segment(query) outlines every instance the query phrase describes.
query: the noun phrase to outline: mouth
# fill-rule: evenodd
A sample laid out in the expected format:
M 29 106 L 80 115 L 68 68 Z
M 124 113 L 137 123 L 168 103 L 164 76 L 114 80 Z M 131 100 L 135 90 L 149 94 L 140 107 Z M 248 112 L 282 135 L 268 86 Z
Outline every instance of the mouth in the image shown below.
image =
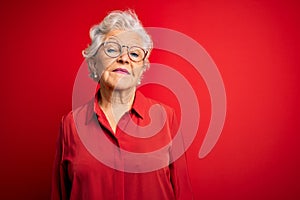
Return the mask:
M 129 75 L 130 74 L 128 70 L 121 68 L 117 68 L 112 71 L 113 72 L 120 73 L 121 74 L 125 74 Z

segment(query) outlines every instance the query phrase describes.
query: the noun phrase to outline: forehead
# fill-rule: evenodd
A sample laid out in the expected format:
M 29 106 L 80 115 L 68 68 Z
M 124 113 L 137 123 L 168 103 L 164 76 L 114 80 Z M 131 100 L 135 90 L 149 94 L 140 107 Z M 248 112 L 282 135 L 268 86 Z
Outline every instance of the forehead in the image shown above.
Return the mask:
M 134 45 L 143 46 L 142 37 L 137 32 L 133 31 L 114 30 L 113 30 L 106 35 L 105 40 L 106 41 L 114 41 L 118 42 L 123 45 L 130 45 L 130 46 Z

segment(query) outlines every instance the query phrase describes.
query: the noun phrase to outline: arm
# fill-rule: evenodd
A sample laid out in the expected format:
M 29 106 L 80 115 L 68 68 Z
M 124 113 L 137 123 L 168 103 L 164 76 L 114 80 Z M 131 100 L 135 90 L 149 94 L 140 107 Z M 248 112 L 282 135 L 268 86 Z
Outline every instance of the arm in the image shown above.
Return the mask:
M 63 118 L 60 127 L 59 135 L 57 139 L 56 147 L 56 151 L 53 169 L 52 179 L 52 183 L 51 200 L 67 200 L 67 183 L 66 185 L 67 176 L 65 168 L 62 163 L 62 159 L 64 151 L 63 122 Z
M 193 199 L 193 195 L 189 177 L 188 170 L 187 170 L 185 154 L 184 154 L 177 160 L 170 165 L 171 179 L 172 184 L 173 186 L 176 199 L 177 200 L 191 200 Z
M 175 195 L 175 199 L 178 200 L 192 200 L 193 198 L 192 187 L 191 187 L 189 175 L 187 166 L 186 153 L 185 155 L 186 147 L 184 146 L 184 142 L 182 134 L 180 130 L 178 132 L 178 124 L 175 115 L 173 115 L 173 119 L 171 124 L 171 128 L 173 135 L 178 134 L 179 140 L 173 141 L 173 145 L 171 149 L 171 157 L 178 154 L 180 151 L 182 155 L 169 166 L 170 170 L 171 180 L 173 187 Z

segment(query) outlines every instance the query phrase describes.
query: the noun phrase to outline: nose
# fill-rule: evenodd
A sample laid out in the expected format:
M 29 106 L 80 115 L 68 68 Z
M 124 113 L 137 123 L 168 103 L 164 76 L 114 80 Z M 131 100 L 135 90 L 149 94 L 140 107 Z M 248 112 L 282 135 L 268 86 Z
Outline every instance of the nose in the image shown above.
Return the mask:
M 117 62 L 121 64 L 129 64 L 130 60 L 129 55 L 128 57 L 128 53 L 125 49 L 125 51 L 123 51 L 121 55 L 118 57 Z

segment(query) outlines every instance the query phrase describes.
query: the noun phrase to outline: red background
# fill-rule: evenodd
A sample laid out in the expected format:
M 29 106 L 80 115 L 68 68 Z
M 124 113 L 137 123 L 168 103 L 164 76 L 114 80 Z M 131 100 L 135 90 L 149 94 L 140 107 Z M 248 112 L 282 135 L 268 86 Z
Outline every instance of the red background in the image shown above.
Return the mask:
M 199 75 L 195 75 L 186 62 L 165 52 L 153 52 L 152 61 L 170 65 L 176 68 L 188 78 L 198 92 L 201 109 L 201 120 L 198 135 L 187 152 L 189 168 L 196 199 L 300 199 L 300 158 L 299 154 L 300 126 L 299 51 L 300 19 L 298 1 L 175 1 L 98 1 L 94 0 L 76 1 L 41 1 L 35 0 L 23 1 L 0 2 L 1 35 L 0 39 L 1 53 L 0 81 L 1 97 L 1 166 L 0 199 L 49 199 L 51 174 L 56 139 L 61 116 L 71 110 L 71 99 L 73 83 L 78 69 L 82 61 L 81 50 L 85 48 L 89 42 L 88 32 L 90 27 L 101 20 L 109 10 L 134 8 L 145 26 L 162 27 L 176 30 L 190 36 L 202 45 L 215 61 L 223 78 L 227 95 L 227 116 L 222 134 L 217 144 L 211 153 L 203 159 L 198 159 L 198 152 L 208 125 L 210 113 L 210 102 L 206 87 Z M 145 88 L 153 96 L 158 96 L 155 91 Z

